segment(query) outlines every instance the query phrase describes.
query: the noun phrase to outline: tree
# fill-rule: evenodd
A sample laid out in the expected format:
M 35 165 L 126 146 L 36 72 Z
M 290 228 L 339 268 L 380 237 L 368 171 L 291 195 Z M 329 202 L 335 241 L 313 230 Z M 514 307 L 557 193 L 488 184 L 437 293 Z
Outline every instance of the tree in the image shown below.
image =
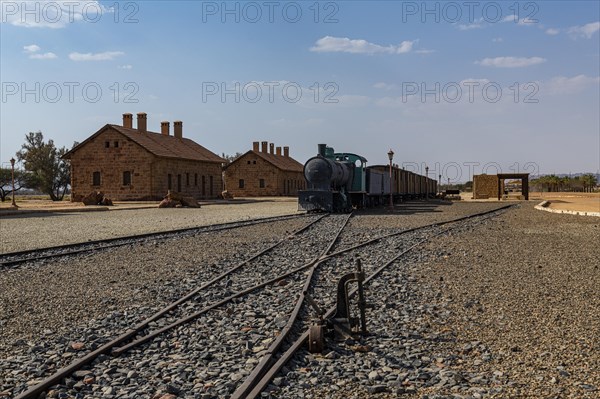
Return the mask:
M 0 201 L 5 202 L 6 198 L 11 195 L 13 191 L 12 182 L 12 170 L 9 166 L 8 168 L 2 167 L 0 170 Z M 29 187 L 33 184 L 30 174 L 16 169 L 14 172 L 14 181 L 15 187 L 14 191 L 16 192 L 25 187 Z
M 232 162 L 244 154 L 237 151 L 235 155 L 228 155 L 224 153 L 222 153 L 222 158 L 226 159 L 228 164 Z
M 584 187 L 584 191 L 591 192 L 592 192 L 594 188 L 597 184 L 597 180 L 595 175 L 591 174 L 586 174 L 582 176 L 582 179 Z
M 46 143 L 41 132 L 31 132 L 25 136 L 26 142 L 22 145 L 22 149 L 16 154 L 18 159 L 24 163 L 25 170 L 30 172 L 36 188 L 49 195 L 53 201 L 59 201 L 63 199 L 66 190 L 70 182 L 70 166 L 67 160 L 63 160 L 62 157 L 67 151 L 66 147 L 57 149 L 51 139 Z

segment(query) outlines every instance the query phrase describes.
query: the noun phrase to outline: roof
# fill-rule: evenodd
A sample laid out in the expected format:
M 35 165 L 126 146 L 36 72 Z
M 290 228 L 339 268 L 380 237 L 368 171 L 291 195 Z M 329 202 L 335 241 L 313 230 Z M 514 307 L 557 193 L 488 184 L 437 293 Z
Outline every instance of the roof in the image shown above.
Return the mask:
M 247 155 L 249 154 L 253 154 L 259 157 L 268 162 L 277 168 L 281 170 L 287 171 L 298 172 L 302 173 L 304 169 L 304 166 L 293 158 L 284 156 L 285 155 L 279 155 L 261 152 L 259 151 L 250 150 L 226 166 L 227 167 L 237 162 Z
M 149 152 L 159 157 L 183 159 L 207 162 L 224 163 L 227 161 L 189 138 L 178 138 L 157 133 L 148 131 L 143 133 L 138 130 L 117 125 L 113 125 L 107 124 L 94 134 L 65 154 L 64 158 L 69 159 L 71 155 L 88 142 L 108 129 L 113 129 L 120 133 L 145 149 Z

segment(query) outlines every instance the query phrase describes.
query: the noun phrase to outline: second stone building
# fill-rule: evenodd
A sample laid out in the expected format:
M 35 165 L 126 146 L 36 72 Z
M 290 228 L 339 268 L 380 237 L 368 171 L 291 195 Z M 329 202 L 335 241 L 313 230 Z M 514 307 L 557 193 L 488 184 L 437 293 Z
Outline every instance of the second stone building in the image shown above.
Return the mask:
M 303 164 L 290 157 L 289 147 L 279 147 L 275 147 L 274 143 L 262 142 L 253 142 L 253 148 L 230 163 L 225 168 L 225 189 L 236 197 L 269 196 L 296 196 L 298 191 L 305 188 L 305 180 L 303 174 Z

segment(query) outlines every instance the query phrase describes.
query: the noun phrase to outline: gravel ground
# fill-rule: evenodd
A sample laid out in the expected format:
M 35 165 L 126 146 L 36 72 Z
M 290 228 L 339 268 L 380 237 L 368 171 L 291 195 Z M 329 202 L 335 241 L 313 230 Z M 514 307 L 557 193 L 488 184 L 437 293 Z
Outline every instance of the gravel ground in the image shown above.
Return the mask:
M 463 227 L 428 244 L 426 248 L 414 252 L 367 287 L 367 299 L 374 307 L 367 315 L 369 331 L 373 334 L 357 342 L 329 343 L 329 351 L 320 356 L 301 352 L 270 388 L 270 396 L 281 398 L 361 398 L 370 397 L 393 398 L 595 398 L 600 397 L 600 295 L 598 289 L 600 282 L 598 240 L 600 236 L 598 221 L 592 218 L 545 214 L 534 210 L 532 204 L 525 204 L 478 225 Z
M 425 250 L 415 252 L 369 286 L 366 300 L 373 304 L 367 320 L 371 336 L 359 341 L 332 345 L 333 351 L 320 356 L 304 353 L 284 370 L 271 389 L 273 397 L 464 397 L 595 397 L 598 393 L 599 350 L 598 279 L 598 221 L 534 211 L 529 203 L 480 225 L 469 225 L 446 237 L 439 238 Z M 293 220 L 151 244 L 128 247 L 0 273 L 0 396 L 26 380 L 47 375 L 53 368 L 106 341 L 102 336 L 115 334 L 230 265 L 308 222 Z M 104 362 L 74 377 L 50 396 L 61 397 L 66 392 L 95 392 L 94 397 L 224 397 L 241 383 L 288 314 L 290 304 L 277 298 L 293 291 L 289 288 L 275 286 L 251 300 L 241 300 L 243 318 L 225 308 L 182 327 L 145 347 L 151 352 L 136 350 L 129 355 Z M 394 216 L 384 209 L 353 217 L 340 246 L 369 237 L 496 208 L 498 204 L 457 203 L 450 205 L 420 202 L 397 207 Z M 389 255 L 417 240 L 417 234 L 380 246 L 364 259 L 365 268 L 378 266 Z M 352 265 L 350 258 L 338 261 L 338 273 Z M 208 326 L 212 334 L 201 333 Z
M 222 272 L 226 266 L 245 259 L 248 253 L 268 246 L 295 230 L 307 224 L 309 220 L 298 219 L 257 225 L 181 239 L 175 239 L 143 245 L 138 244 L 82 256 L 62 258 L 50 261 L 38 266 L 25 267 L 0 272 L 0 328 L 0 357 L 11 351 L 11 346 L 20 339 L 35 340 L 44 335 L 58 335 L 76 325 L 133 307 L 148 306 L 166 303 L 176 294 L 169 291 L 168 287 L 177 286 L 201 271 L 206 279 L 213 274 Z M 48 330 L 53 334 L 45 334 Z
M 155 209 L 122 210 L 114 211 L 71 213 L 32 214 L 18 216 L 3 216 L 0 220 L 0 253 L 11 252 L 74 243 L 152 232 L 199 226 L 265 217 L 277 216 L 298 213 L 296 200 L 273 201 L 238 204 L 234 203 L 226 204 L 206 205 L 201 208 Z

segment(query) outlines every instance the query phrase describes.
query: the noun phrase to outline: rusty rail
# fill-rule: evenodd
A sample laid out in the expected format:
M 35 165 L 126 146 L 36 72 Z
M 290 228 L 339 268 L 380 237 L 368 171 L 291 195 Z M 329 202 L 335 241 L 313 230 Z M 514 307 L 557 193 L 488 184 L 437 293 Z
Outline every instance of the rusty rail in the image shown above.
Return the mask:
M 346 219 L 334 238 L 320 256 L 312 262 L 312 266 L 306 279 L 299 297 L 286 325 L 284 326 L 275 340 L 269 347 L 266 354 L 262 357 L 258 365 L 252 371 L 241 386 L 237 389 L 231 397 L 233 399 L 245 398 L 249 391 L 254 387 L 254 383 L 266 373 L 276 353 L 287 338 L 299 316 L 307 292 L 309 288 L 315 272 L 319 265 L 324 261 L 323 257 L 329 254 L 329 253 L 339 238 L 340 234 L 346 226 L 352 216 L 352 212 Z
M 136 336 L 141 331 L 148 326 L 148 324 L 158 319 L 181 304 L 189 300 L 202 290 L 214 284 L 244 266 L 251 261 L 261 256 L 277 247 L 288 239 L 284 238 L 265 249 L 260 251 L 254 255 L 206 283 L 186 295 L 178 300 L 170 304 L 150 317 L 141 322 L 131 329 L 97 349 L 91 352 L 67 366 L 59 370 L 39 383 L 25 391 L 15 397 L 15 399 L 33 399 L 50 387 L 57 384 L 65 378 L 71 375 L 75 371 L 90 363 L 100 355 L 109 353 L 114 348 Z M 328 215 L 323 215 L 299 229 L 293 232 L 292 235 L 296 235 L 300 234 Z M 279 276 L 275 281 L 282 279 Z M 228 299 L 233 299 L 234 295 Z M 211 310 L 204 308 L 205 311 Z
M 101 240 L 96 240 L 28 250 L 0 254 L 0 269 L 18 265 L 23 263 L 32 262 L 89 252 L 119 247 L 128 245 L 151 238 L 167 239 L 174 235 L 221 231 L 227 230 L 259 224 L 307 217 L 306 213 L 301 215 L 287 215 L 254 219 L 243 221 L 232 222 L 178 229 L 132 235 Z M 43 254 L 43 253 L 55 251 L 58 253 Z
M 272 380 L 279 372 L 284 365 L 288 363 L 298 350 L 304 346 L 308 339 L 309 331 L 305 331 L 277 360 L 269 370 L 264 370 L 260 373 L 253 371 L 243 384 L 234 394 L 231 398 L 242 398 L 253 399 L 259 396 Z M 450 227 L 421 240 L 394 257 L 372 273 L 362 284 L 365 285 L 378 276 L 383 271 L 399 259 L 418 247 L 429 241 L 433 238 L 446 233 L 457 226 Z M 413 231 L 429 227 L 441 226 L 491 214 L 515 206 L 513 205 L 508 205 L 492 210 L 478 213 L 443 222 L 402 231 L 377 238 L 377 240 L 387 237 L 404 234 Z M 329 318 L 336 312 L 336 306 L 333 306 L 325 313 L 324 318 Z M 354 288 L 348 295 L 350 298 L 358 292 L 358 288 Z M 269 353 L 269 361 L 271 364 L 277 353 Z M 342 250 L 329 255 L 334 256 L 342 252 L 347 252 L 347 250 Z M 362 247 L 364 243 L 347 249 Z M 266 364 L 266 360 L 260 362 Z M 262 373 L 262 377 L 258 376 Z M 255 369 L 261 366 L 260 364 Z

